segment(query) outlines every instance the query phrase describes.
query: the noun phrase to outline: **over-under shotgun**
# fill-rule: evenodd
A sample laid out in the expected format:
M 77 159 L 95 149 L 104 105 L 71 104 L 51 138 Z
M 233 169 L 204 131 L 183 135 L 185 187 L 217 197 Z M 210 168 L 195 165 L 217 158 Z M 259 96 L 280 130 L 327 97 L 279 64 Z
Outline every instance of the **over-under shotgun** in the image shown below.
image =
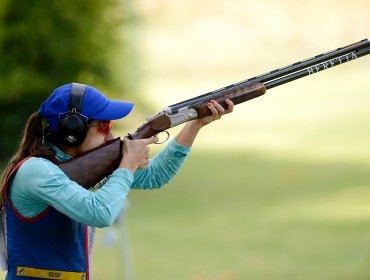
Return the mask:
M 132 140 L 148 138 L 173 127 L 194 119 L 200 118 L 212 114 L 207 106 L 210 100 L 216 100 L 222 107 L 227 108 L 226 99 L 231 99 L 235 105 L 260 96 L 264 94 L 266 90 L 283 84 L 333 67 L 353 60 L 366 55 L 370 53 L 370 43 L 367 38 L 356 43 L 321 54 L 266 73 L 216 90 L 172 105 L 165 108 L 155 115 L 151 117 L 145 122 L 133 133 L 128 133 L 127 137 Z M 118 166 L 122 157 L 122 140 L 118 138 L 107 143 L 78 157 L 72 159 L 61 164 L 60 167 L 70 178 L 86 188 L 90 188 L 112 173 Z

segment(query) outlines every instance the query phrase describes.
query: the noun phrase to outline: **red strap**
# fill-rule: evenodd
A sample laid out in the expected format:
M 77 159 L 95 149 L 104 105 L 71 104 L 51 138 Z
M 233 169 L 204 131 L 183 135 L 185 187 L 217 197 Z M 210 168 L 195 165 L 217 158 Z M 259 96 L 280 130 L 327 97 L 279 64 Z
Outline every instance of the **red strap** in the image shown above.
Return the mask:
M 31 222 L 35 221 L 39 219 L 47 213 L 51 208 L 51 206 L 49 206 L 35 217 L 29 218 L 25 217 L 21 214 L 18 211 L 12 204 L 8 196 L 7 190 L 9 183 L 10 178 L 11 178 L 18 169 L 24 162 L 32 157 L 31 155 L 23 159 L 14 166 L 7 178 L 5 183 L 3 193 L 4 191 L 4 198 L 12 210 L 18 218 L 22 220 L 27 222 Z M 3 203 L 3 208 L 5 204 L 6 203 Z

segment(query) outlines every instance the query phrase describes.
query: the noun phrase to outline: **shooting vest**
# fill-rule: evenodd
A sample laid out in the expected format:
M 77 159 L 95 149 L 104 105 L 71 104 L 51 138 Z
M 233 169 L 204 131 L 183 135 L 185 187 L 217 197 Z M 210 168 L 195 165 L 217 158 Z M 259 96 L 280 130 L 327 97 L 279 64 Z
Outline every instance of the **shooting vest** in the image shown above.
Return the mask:
M 89 280 L 88 227 L 78 223 L 66 216 L 50 206 L 35 217 L 31 218 L 27 218 L 23 216 L 15 209 L 10 200 L 8 195 L 10 186 L 10 182 L 12 177 L 24 161 L 29 158 L 26 158 L 14 167 L 6 183 L 4 190 L 6 218 L 6 229 L 8 261 L 8 272 L 5 280 L 22 279 L 48 279 Z

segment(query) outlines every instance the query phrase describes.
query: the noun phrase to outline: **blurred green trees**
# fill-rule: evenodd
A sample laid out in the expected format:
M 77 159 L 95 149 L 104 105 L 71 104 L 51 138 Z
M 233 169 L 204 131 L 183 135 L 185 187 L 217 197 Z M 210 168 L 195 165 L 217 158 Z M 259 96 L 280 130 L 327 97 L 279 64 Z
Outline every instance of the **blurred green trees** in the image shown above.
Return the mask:
M 59 85 L 75 81 L 90 84 L 103 91 L 114 92 L 126 92 L 124 74 L 127 70 L 122 67 L 129 67 L 130 61 L 126 46 L 124 26 L 136 19 L 125 1 L 113 0 L 99 0 L 88 2 L 82 0 L 68 1 L 36 0 L 23 1 L 19 0 L 3 0 L 0 4 L 0 49 L 1 53 L 0 68 L 0 129 L 1 133 L 0 150 L 0 159 L 4 160 L 14 151 L 26 120 L 31 113 L 37 110 L 42 101 Z M 122 71 L 123 76 L 118 75 L 116 71 Z

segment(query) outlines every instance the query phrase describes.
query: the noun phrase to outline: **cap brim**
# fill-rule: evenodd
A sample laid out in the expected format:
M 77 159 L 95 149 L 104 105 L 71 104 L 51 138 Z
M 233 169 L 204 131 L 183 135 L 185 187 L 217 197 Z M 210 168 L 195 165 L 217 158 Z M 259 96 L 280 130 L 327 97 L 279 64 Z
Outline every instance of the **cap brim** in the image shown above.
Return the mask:
M 102 120 L 115 120 L 120 119 L 128 115 L 131 111 L 134 105 L 133 103 L 120 101 L 110 100 L 103 109 L 96 114 L 95 113 L 93 119 Z

